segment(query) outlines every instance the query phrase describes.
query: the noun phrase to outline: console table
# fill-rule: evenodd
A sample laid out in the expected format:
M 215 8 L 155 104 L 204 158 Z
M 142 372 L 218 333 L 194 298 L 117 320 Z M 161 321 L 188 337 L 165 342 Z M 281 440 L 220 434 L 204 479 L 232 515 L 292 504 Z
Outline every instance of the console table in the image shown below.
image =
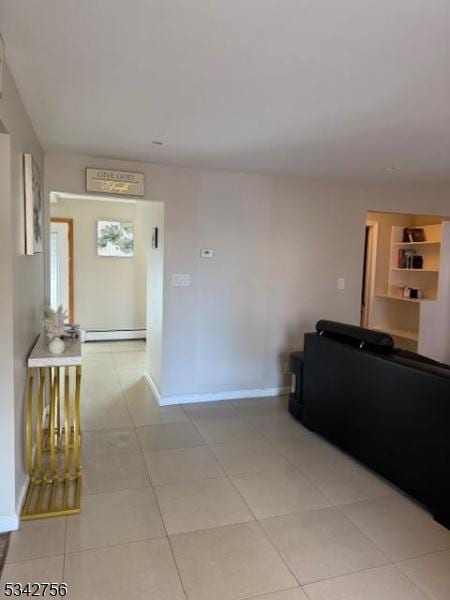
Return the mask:
M 80 339 L 66 340 L 67 347 L 61 355 L 55 355 L 50 352 L 44 335 L 40 335 L 28 359 L 28 382 L 25 417 L 25 460 L 30 481 L 22 512 L 22 520 L 26 520 L 80 513 L 80 504 L 82 474 L 80 462 L 80 399 L 82 355 Z

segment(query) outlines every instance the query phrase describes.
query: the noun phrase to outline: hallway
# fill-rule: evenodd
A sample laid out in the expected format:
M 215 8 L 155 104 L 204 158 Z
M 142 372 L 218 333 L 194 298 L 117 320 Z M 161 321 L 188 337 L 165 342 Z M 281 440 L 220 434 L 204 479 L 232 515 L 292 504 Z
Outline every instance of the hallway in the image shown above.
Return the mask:
M 450 555 L 450 533 L 435 523 L 430 516 L 377 477 L 303 427 L 286 413 L 285 398 L 257 399 L 178 406 L 159 407 L 143 379 L 145 345 L 141 341 L 84 344 L 82 413 L 84 486 L 81 515 L 22 523 L 20 531 L 13 533 L 2 584 L 8 581 L 67 581 L 70 598 L 180 600 L 232 600 L 255 598 L 267 600 L 336 600 L 341 597 L 376 598 L 399 600 L 446 600 L 450 583 L 446 566 Z

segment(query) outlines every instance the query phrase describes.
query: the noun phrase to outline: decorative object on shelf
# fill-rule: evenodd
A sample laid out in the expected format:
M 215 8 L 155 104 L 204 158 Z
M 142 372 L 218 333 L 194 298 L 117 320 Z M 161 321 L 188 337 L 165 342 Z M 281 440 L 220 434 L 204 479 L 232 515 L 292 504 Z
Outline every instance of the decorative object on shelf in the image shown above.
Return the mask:
M 413 299 L 419 299 L 423 298 L 423 290 L 420 288 L 414 288 L 406 286 L 403 289 L 403 297 Z
M 419 269 L 417 270 L 423 269 L 423 257 L 419 255 L 417 255 L 412 257 L 412 268 L 415 269 Z
M 54 354 L 58 355 L 63 353 L 66 347 L 65 341 L 62 338 L 58 337 L 54 337 L 49 343 L 49 349 L 52 354 Z
M 403 243 L 422 243 L 426 241 L 425 231 L 423 228 L 411 227 L 406 227 L 403 232 Z
M 25 253 L 28 255 L 42 253 L 43 249 L 43 202 L 41 176 L 39 169 L 31 154 L 24 154 L 24 180 L 25 202 Z
M 99 220 L 97 223 L 97 253 L 99 256 L 118 257 L 134 257 L 134 230 L 132 222 L 127 222 Z
M 62 339 L 65 334 L 65 322 L 67 319 L 67 314 L 62 305 L 55 311 L 49 306 L 45 307 L 44 329 L 49 341 L 49 350 L 54 354 L 59 354 L 63 353 L 66 347 L 65 341 Z
M 423 228 L 414 228 L 411 230 L 412 240 L 413 242 L 418 243 L 422 243 L 426 241 L 426 239 L 425 232 Z
M 81 331 L 80 324 L 71 324 L 65 326 L 65 337 L 74 340 L 78 339 L 80 337 Z

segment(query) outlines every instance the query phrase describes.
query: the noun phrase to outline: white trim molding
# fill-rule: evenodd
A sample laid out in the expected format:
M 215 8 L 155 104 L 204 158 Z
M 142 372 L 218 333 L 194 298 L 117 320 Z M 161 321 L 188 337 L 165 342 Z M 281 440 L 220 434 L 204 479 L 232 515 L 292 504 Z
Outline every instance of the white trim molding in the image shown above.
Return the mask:
M 198 403 L 205 402 L 229 400 L 235 400 L 249 398 L 256 398 L 273 397 L 290 393 L 290 387 L 280 387 L 256 389 L 235 390 L 200 394 L 186 394 L 167 396 L 161 396 L 150 375 L 146 372 L 145 378 L 155 397 L 161 406 L 165 406 L 177 404 Z
M 29 483 L 29 476 L 27 475 L 24 479 L 20 493 L 18 503 L 16 509 L 16 514 L 8 515 L 0 515 L 0 533 L 4 533 L 18 530 L 20 525 L 21 516 L 22 510 L 26 497 L 28 489 Z
M 30 476 L 26 475 L 23 483 L 22 486 L 18 502 L 17 511 L 20 521 L 20 517 L 25 502 L 28 489 L 30 482 Z M 33 465 L 34 463 L 34 456 L 36 449 L 34 446 L 33 451 Z M 47 407 L 47 412 L 49 409 L 49 407 Z
M 160 405 L 163 405 L 162 399 L 159 391 L 156 385 L 151 376 L 148 372 L 144 372 L 144 377 L 153 394 Z
M 124 340 L 131 340 L 146 339 L 147 334 L 146 329 L 138 329 L 116 330 L 95 330 L 86 330 L 82 336 L 83 341 L 101 341 Z
M 6 515 L 0 516 L 0 533 L 6 533 L 18 530 L 19 526 L 20 518 L 16 513 L 12 515 Z

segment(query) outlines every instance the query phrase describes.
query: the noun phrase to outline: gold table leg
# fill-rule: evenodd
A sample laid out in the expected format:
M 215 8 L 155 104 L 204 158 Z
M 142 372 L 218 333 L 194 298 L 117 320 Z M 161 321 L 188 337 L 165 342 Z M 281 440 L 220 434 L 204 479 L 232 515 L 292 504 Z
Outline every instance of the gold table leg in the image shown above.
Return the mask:
M 80 416 L 81 366 L 29 368 L 25 430 L 25 459 L 30 481 L 22 513 L 22 520 L 27 520 L 80 513 L 82 471 L 80 461 Z M 75 372 L 74 382 L 71 383 L 70 372 L 72 368 Z

